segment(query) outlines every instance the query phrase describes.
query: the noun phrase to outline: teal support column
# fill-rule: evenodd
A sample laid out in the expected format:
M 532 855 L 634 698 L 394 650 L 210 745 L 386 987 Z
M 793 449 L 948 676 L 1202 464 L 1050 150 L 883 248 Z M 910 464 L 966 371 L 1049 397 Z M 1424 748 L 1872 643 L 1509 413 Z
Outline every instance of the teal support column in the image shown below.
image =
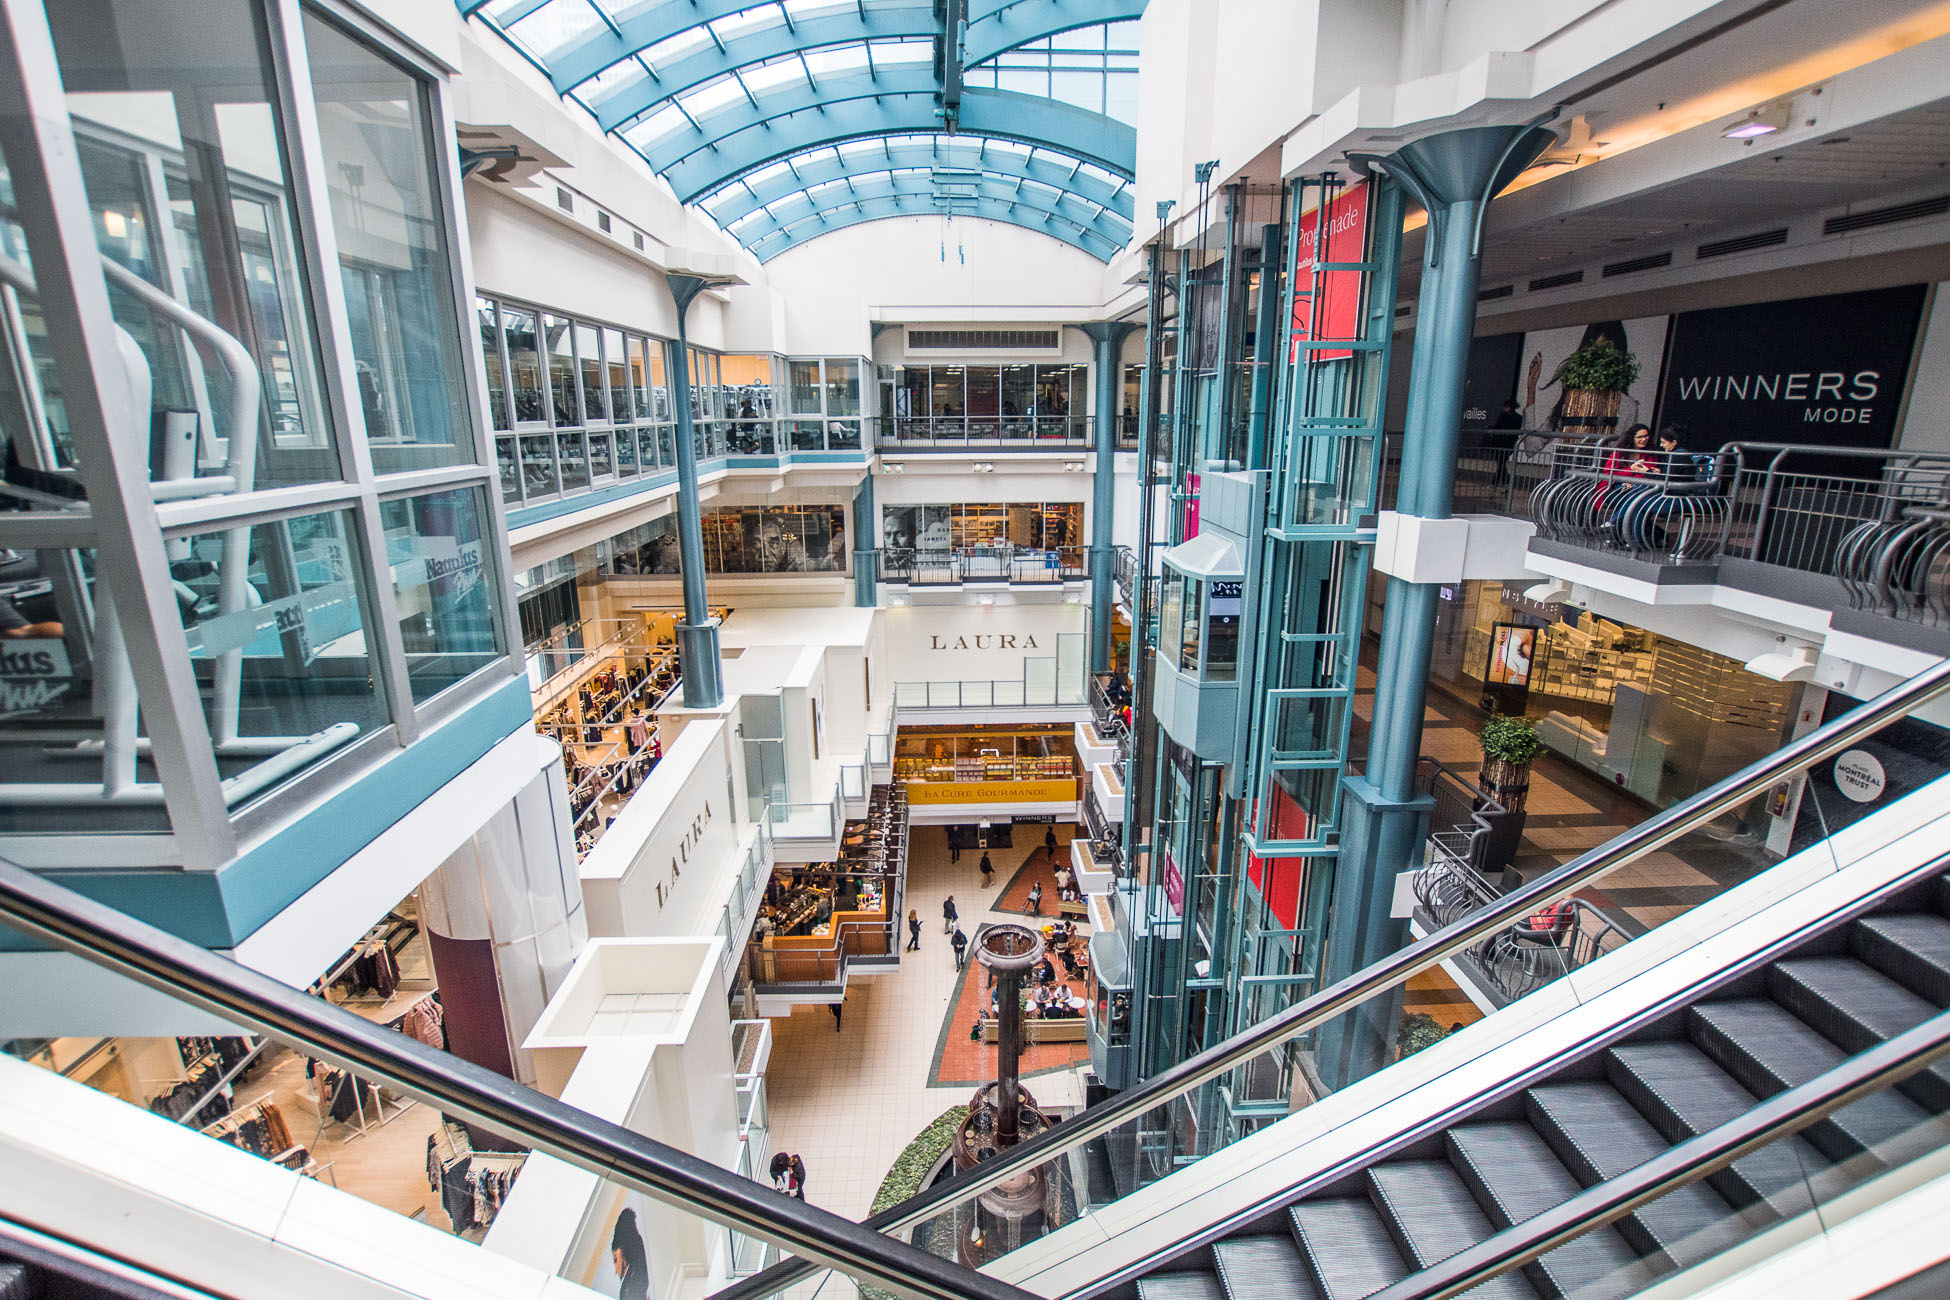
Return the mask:
M 1555 134 L 1539 125 L 1465 128 L 1416 141 L 1385 157 L 1354 155 L 1352 162 L 1397 181 L 1428 213 L 1418 324 L 1414 344 L 1397 509 L 1401 514 L 1446 520 L 1451 512 L 1465 372 L 1475 321 L 1484 217 L 1491 200 L 1555 141 Z M 1420 864 L 1431 802 L 1415 788 L 1438 599 L 1436 586 L 1389 578 L 1367 768 L 1344 780 L 1341 852 L 1323 958 L 1323 984 L 1331 984 L 1400 948 L 1405 924 L 1391 915 L 1397 875 Z M 1375 1001 L 1323 1028 L 1316 1063 L 1328 1087 L 1356 1082 L 1392 1059 L 1392 1031 L 1400 1006 L 1399 991 L 1393 999 Z
M 878 525 L 873 476 L 870 468 L 856 489 L 853 504 L 855 601 L 856 607 L 869 608 L 877 606 Z
M 710 709 L 722 703 L 723 689 L 717 625 L 709 613 L 701 532 L 700 502 L 688 364 L 686 317 L 692 301 L 716 282 L 700 276 L 670 274 L 667 280 L 677 307 L 677 339 L 668 345 L 667 365 L 676 417 L 675 435 L 679 488 L 677 506 L 684 617 L 676 627 L 685 707 Z
M 1080 327 L 1093 343 L 1093 369 L 1095 376 L 1095 469 L 1089 566 L 1091 593 L 1089 668 L 1092 673 L 1108 672 L 1111 664 L 1114 559 L 1113 532 L 1116 435 L 1124 341 L 1136 327 L 1135 322 L 1114 321 L 1088 323 Z

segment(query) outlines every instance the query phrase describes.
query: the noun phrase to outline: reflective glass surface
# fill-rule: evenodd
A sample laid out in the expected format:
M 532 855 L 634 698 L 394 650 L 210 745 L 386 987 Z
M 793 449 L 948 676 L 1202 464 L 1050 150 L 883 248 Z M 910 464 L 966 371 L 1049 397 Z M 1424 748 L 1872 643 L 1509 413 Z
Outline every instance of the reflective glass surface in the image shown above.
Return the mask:
M 419 703 L 492 663 L 502 652 L 493 561 L 485 546 L 487 511 L 480 490 L 467 488 L 380 503 L 413 697 Z

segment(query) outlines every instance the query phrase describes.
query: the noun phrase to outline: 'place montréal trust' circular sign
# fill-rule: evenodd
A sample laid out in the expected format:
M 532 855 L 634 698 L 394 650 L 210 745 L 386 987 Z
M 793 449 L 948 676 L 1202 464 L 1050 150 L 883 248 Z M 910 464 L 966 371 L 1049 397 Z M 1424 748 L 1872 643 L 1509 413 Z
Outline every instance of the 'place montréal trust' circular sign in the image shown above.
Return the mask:
M 1846 752 L 1837 758 L 1834 767 L 1834 780 L 1839 790 L 1850 800 L 1862 803 L 1873 802 L 1885 792 L 1886 776 L 1883 766 L 1877 758 L 1865 750 L 1855 749 Z

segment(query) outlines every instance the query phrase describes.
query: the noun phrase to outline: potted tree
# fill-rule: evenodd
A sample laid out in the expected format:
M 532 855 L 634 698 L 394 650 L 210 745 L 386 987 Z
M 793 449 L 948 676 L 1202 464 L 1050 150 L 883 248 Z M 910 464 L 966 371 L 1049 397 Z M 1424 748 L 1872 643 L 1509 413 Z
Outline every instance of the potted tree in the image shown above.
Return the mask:
M 1624 395 L 1641 373 L 1638 361 L 1631 352 L 1618 348 L 1607 337 L 1594 338 L 1565 359 L 1553 377 L 1562 390 L 1558 424 L 1564 432 L 1599 433 L 1615 430 Z
M 1531 765 L 1544 748 L 1535 725 L 1525 717 L 1491 712 L 1478 735 L 1484 757 L 1480 772 L 1480 787 L 1500 804 L 1504 814 L 1493 818 L 1480 867 L 1487 874 L 1510 869 L 1522 838 Z M 1515 882 L 1505 877 L 1505 888 L 1512 887 Z

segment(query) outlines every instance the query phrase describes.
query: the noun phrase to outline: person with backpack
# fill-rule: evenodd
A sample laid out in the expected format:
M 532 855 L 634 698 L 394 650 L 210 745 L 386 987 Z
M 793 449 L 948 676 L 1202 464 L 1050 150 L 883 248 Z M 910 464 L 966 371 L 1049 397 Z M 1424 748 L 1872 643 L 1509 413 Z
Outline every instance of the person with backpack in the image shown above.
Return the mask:
M 983 887 L 988 887 L 992 882 L 993 868 L 989 854 L 985 849 L 979 862 L 979 868 L 982 875 Z
M 956 927 L 953 931 L 951 941 L 954 953 L 957 972 L 965 970 L 965 957 L 968 941 L 966 936 L 960 928 Z
M 952 894 L 946 898 L 943 908 L 944 923 L 944 934 L 953 934 L 957 928 L 958 912 Z

